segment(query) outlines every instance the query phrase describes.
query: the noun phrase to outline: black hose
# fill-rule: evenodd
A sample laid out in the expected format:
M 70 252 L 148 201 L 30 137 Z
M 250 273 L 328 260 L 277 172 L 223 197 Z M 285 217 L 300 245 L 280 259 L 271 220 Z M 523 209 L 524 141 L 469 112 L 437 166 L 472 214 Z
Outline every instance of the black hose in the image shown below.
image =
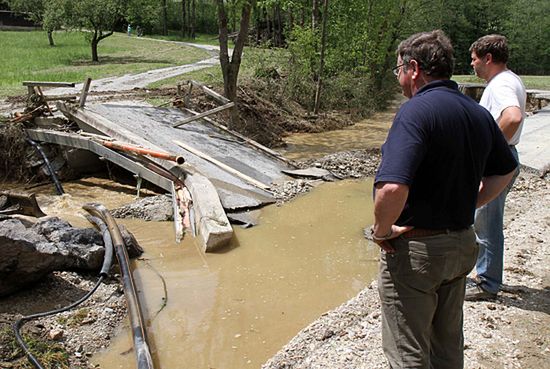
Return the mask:
M 107 277 L 112 264 L 113 252 L 113 247 L 112 238 L 110 234 L 107 226 L 101 218 L 86 214 L 85 216 L 89 222 L 97 226 L 101 232 L 104 242 L 105 248 L 104 261 L 100 273 L 100 275 Z
M 40 145 L 36 142 L 29 138 L 25 138 L 36 150 L 42 157 L 46 166 L 47 166 L 50 176 L 53 182 L 57 192 L 59 196 L 60 195 L 64 194 L 64 191 L 59 181 L 58 180 L 54 170 L 49 160 L 42 149 Z
M 113 248 L 112 240 L 105 223 L 99 218 L 90 216 L 86 218 L 98 227 L 102 231 L 105 248 L 104 261 L 100 273 L 100 277 L 94 287 L 85 295 L 80 299 L 72 304 L 62 308 L 50 311 L 35 314 L 23 317 L 16 321 L 12 326 L 16 339 L 18 343 L 24 351 L 28 359 L 35 368 L 40 369 L 44 369 L 36 358 L 30 351 L 28 347 L 25 343 L 20 333 L 20 329 L 25 322 L 33 319 L 57 314 L 71 309 L 77 306 L 89 298 L 97 289 L 107 276 L 112 264 Z
M 126 298 L 131 329 L 133 337 L 134 349 L 136 356 L 138 369 L 153 369 L 153 364 L 152 359 L 147 341 L 147 336 L 142 312 L 133 278 L 130 270 L 128 254 L 120 230 L 113 217 L 103 205 L 99 204 L 84 204 L 83 209 L 94 216 L 101 218 L 107 225 L 113 242 L 114 252 L 115 250 L 121 273 L 124 292 Z
M 24 322 L 34 319 L 38 318 L 52 315 L 60 313 L 71 309 L 77 306 L 86 300 L 96 291 L 99 286 L 103 281 L 105 277 L 102 275 L 99 279 L 95 286 L 85 295 L 82 298 L 70 305 L 59 309 L 35 314 L 23 317 L 15 322 L 12 326 L 16 339 L 18 343 L 23 349 L 28 359 L 35 368 L 40 369 L 44 369 L 40 364 L 37 359 L 33 356 L 28 347 L 25 343 L 19 331 Z

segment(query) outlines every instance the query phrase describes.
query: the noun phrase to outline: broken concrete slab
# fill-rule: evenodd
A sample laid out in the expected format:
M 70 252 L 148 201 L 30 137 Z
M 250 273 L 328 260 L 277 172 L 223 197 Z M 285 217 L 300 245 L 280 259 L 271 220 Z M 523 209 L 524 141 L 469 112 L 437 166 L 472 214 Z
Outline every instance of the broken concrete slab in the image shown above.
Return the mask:
M 538 172 L 541 176 L 550 171 L 550 106 L 547 106 L 525 120 L 520 141 L 517 148 L 521 164 Z

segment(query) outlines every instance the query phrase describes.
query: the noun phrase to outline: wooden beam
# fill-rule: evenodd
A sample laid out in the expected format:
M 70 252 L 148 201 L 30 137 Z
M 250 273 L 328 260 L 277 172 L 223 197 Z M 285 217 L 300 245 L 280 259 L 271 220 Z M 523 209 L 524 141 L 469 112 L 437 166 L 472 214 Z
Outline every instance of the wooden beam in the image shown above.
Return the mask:
M 43 101 L 43 105 L 47 108 L 50 114 L 50 116 L 53 116 L 53 113 L 49 105 L 45 99 L 45 97 L 40 86 L 39 87 L 38 85 L 37 90 Z
M 44 100 L 47 101 L 54 101 L 58 100 L 67 101 L 76 100 L 77 98 L 78 97 L 73 95 L 71 96 L 66 96 L 60 95 L 56 96 L 52 95 L 46 96 L 48 95 L 44 95 Z
M 267 190 L 271 187 L 239 171 L 227 165 L 196 149 L 189 146 L 184 143 L 177 140 L 172 141 L 184 149 L 201 158 L 208 161 L 229 173 L 230 173 L 261 189 Z
M 92 79 L 88 77 L 85 81 L 83 85 L 81 95 L 80 94 L 79 107 L 81 108 L 85 106 L 86 99 L 88 95 L 88 94 Z
M 201 88 L 204 92 L 219 102 L 223 104 L 227 104 L 231 102 L 230 100 L 214 91 L 203 84 L 194 80 L 190 80 L 189 83 L 196 86 Z
M 263 145 L 235 131 L 231 130 L 225 126 L 207 117 L 203 117 L 204 120 L 216 127 L 238 138 L 257 149 L 262 151 L 271 156 L 295 168 L 296 167 L 291 161 L 275 151 L 270 149 Z M 186 111 L 197 116 L 199 113 L 187 108 L 182 108 Z
M 75 87 L 75 83 L 67 82 L 53 82 L 33 81 L 26 81 L 22 82 L 23 86 L 28 86 L 35 87 L 33 86 L 48 87 Z
M 198 119 L 214 114 L 232 107 L 236 104 L 232 102 L 229 103 L 224 105 L 196 115 L 194 116 L 189 117 L 181 121 L 177 122 L 172 125 L 173 127 L 177 127 L 184 124 L 189 123 Z

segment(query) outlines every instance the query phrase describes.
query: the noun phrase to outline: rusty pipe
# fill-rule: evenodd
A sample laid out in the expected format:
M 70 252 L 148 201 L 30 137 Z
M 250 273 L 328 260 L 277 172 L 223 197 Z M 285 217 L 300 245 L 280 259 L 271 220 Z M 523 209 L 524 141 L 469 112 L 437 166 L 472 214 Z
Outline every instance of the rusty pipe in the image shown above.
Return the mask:
M 140 147 L 129 144 L 110 141 L 104 140 L 100 140 L 100 142 L 103 146 L 120 151 L 131 152 L 149 156 L 162 159 L 176 162 L 179 165 L 183 164 L 186 160 L 181 156 L 179 156 L 159 151 Z
M 153 361 L 149 349 L 143 316 L 136 289 L 130 270 L 128 254 L 120 230 L 113 217 L 103 205 L 90 203 L 83 205 L 83 209 L 92 215 L 102 219 L 106 224 L 112 239 L 113 244 L 120 268 L 122 277 L 124 293 L 126 298 L 133 337 L 134 347 L 136 355 L 138 369 L 153 369 Z

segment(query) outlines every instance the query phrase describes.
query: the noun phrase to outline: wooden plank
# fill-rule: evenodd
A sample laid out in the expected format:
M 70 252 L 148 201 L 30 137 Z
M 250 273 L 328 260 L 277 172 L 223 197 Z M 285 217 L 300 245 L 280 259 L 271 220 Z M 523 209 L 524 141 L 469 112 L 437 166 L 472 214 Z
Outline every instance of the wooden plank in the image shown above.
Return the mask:
M 195 120 L 214 114 L 232 107 L 236 104 L 232 102 L 229 103 L 224 105 L 210 110 L 202 113 L 198 113 L 197 115 L 189 117 L 181 121 L 177 122 L 172 125 L 173 127 L 177 127 L 184 124 L 189 123 Z
M 59 100 L 64 101 L 70 101 L 78 99 L 76 98 L 78 97 L 74 95 L 70 96 L 58 95 L 57 96 L 51 95 L 47 95 L 49 96 L 44 95 L 44 100 L 47 101 L 55 101 Z
M 34 81 L 26 81 L 22 82 L 23 86 L 28 86 L 35 87 L 33 86 L 48 87 L 75 87 L 75 83 L 67 82 L 54 82 Z
M 294 168 L 296 167 L 290 160 L 284 157 L 276 151 L 272 150 L 261 144 L 235 131 L 231 130 L 225 126 L 207 117 L 203 117 L 203 119 L 212 125 L 238 138 L 257 149 L 264 152 L 269 155 L 285 163 Z M 199 113 L 187 108 L 182 108 L 186 111 L 192 114 L 198 115 Z
M 82 91 L 80 96 L 79 105 L 80 108 L 84 107 L 88 94 L 92 79 L 88 77 L 85 81 L 83 85 Z
M 194 80 L 191 80 L 188 82 L 192 84 L 190 85 L 194 85 L 201 88 L 204 92 L 216 100 L 223 104 L 227 104 L 231 102 L 231 100 L 230 100 L 224 96 L 221 95 L 209 88 L 203 84 Z
M 179 203 L 176 188 L 173 182 L 172 183 L 171 190 L 173 206 L 173 212 L 174 226 L 176 242 L 180 243 L 184 236 L 183 221 L 180 211 Z
M 255 186 L 264 190 L 267 190 L 271 187 L 239 171 L 227 165 L 196 149 L 189 146 L 184 143 L 177 140 L 173 140 L 174 143 L 195 155 L 203 159 L 208 161 L 226 171 L 242 179 Z
M 43 105 L 45 105 L 49 112 L 52 117 L 53 115 L 53 113 L 49 105 L 45 99 L 45 97 L 40 86 L 39 87 L 38 85 L 37 90 L 43 101 Z

